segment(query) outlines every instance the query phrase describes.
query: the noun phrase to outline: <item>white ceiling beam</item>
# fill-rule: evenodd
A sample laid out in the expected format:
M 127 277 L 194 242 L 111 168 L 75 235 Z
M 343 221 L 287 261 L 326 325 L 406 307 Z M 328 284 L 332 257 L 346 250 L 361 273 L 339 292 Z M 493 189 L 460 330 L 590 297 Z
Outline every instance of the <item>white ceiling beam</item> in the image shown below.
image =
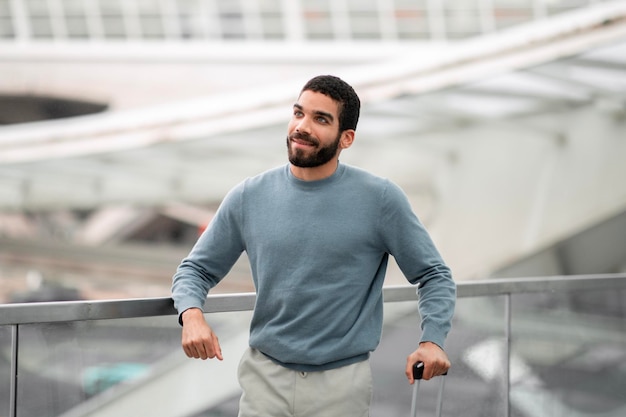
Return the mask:
M 278 85 L 265 86 L 224 96 L 192 100 L 157 107 L 78 118 L 72 121 L 38 123 L 0 129 L 0 164 L 7 164 L 135 149 L 162 143 L 175 142 L 276 124 L 284 121 L 285 113 L 301 86 L 301 80 L 291 80 Z M 348 72 L 344 78 L 350 80 L 360 93 L 364 103 L 388 99 L 407 94 L 417 94 L 472 81 L 487 76 L 549 61 L 585 51 L 594 46 L 626 36 L 626 2 L 601 4 L 589 10 L 576 11 L 512 30 L 460 43 L 443 50 L 440 56 L 428 60 L 404 57 L 384 64 L 365 65 Z

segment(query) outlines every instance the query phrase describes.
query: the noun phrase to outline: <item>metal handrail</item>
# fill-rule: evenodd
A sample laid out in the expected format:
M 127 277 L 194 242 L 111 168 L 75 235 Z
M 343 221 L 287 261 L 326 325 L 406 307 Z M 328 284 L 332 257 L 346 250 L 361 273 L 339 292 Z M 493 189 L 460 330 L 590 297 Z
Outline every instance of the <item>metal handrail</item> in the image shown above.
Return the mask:
M 0 305 L 0 325 L 20 325 L 24 324 L 81 321 L 176 315 L 172 299 L 168 297 L 113 300 L 27 303 Z M 457 294 L 459 298 L 542 292 L 596 290 L 622 288 L 626 289 L 626 273 L 611 274 L 522 278 L 506 278 L 461 282 L 457 283 Z M 248 311 L 253 309 L 256 298 L 254 293 L 208 295 L 204 308 L 206 313 Z M 417 300 L 415 286 L 403 285 L 383 287 L 384 302 L 395 302 Z

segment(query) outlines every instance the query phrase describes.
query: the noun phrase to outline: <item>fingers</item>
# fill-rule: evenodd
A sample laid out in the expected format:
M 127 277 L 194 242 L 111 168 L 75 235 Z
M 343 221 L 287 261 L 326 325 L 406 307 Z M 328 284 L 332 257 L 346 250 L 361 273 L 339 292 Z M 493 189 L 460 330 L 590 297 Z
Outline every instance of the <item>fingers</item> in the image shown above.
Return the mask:
M 410 384 L 414 384 L 413 371 L 413 365 L 419 362 L 423 362 L 424 366 L 422 377 L 425 380 L 429 380 L 434 377 L 445 374 L 447 372 L 451 365 L 446 353 L 437 345 L 430 343 L 422 343 L 419 348 L 408 356 L 405 372 L 407 378 Z
M 412 385 L 415 381 L 414 379 L 412 370 L 413 364 L 410 364 L 408 360 L 407 362 L 407 365 L 405 370 L 405 374 L 410 384 Z
M 219 343 L 217 337 L 216 337 L 213 351 L 215 352 L 215 356 L 213 356 L 219 360 L 223 360 L 223 358 L 220 344 Z
M 208 339 L 188 340 L 183 342 L 183 349 L 186 355 L 191 358 L 201 359 L 203 360 L 216 358 L 223 361 L 223 357 L 220 344 L 216 336 L 213 335 L 213 337 Z
M 199 345 L 191 344 L 192 345 L 183 346 L 183 349 L 188 357 L 192 358 L 201 359 L 206 359 L 208 356 L 205 349 L 204 349 L 203 345 Z
M 195 326 L 190 323 L 183 326 L 182 339 L 182 344 L 183 350 L 188 357 L 205 360 L 216 358 L 223 361 L 223 357 L 219 340 L 208 325 L 202 321 L 199 326 Z
M 407 357 L 407 361 L 405 370 L 405 374 L 408 380 L 411 385 L 415 382 L 415 379 L 413 375 L 413 368 L 415 364 L 419 362 L 423 362 L 423 361 L 419 352 L 419 350 L 417 350 Z
M 450 366 L 449 362 L 441 361 L 436 361 L 429 365 L 430 366 L 425 366 L 424 370 L 423 379 L 428 380 L 434 377 L 442 375 L 446 373 Z
M 448 370 L 450 366 L 450 362 L 446 359 L 436 358 L 428 363 L 425 362 L 423 376 L 423 380 L 430 380 L 431 378 L 445 374 Z
M 449 362 L 448 364 L 436 362 L 427 364 L 428 363 L 424 362 L 424 367 L 421 379 L 425 380 L 429 380 L 434 377 L 445 374 L 449 367 Z M 415 380 L 413 376 L 413 367 L 415 363 L 420 361 L 411 361 L 410 357 L 409 357 L 405 371 L 405 374 L 410 384 L 414 384 Z

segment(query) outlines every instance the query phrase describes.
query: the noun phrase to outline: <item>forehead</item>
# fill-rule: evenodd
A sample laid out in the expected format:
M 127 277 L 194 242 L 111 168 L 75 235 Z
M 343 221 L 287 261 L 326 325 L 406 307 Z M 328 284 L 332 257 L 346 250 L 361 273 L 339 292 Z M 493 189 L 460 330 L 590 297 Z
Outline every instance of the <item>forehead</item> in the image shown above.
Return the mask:
M 317 112 L 322 112 L 330 114 L 336 119 L 338 118 L 339 108 L 339 103 L 330 97 L 322 93 L 316 92 L 309 90 L 304 90 L 299 97 L 296 104 L 302 107 L 304 111 Z

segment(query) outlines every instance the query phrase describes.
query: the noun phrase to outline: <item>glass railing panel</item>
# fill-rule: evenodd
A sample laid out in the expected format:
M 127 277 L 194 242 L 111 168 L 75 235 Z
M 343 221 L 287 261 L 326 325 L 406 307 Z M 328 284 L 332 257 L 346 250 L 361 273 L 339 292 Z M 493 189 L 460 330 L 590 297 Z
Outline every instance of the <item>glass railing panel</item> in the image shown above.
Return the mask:
M 129 382 L 148 373 L 152 366 L 180 348 L 180 330 L 173 317 L 127 319 L 22 325 L 19 332 L 19 374 L 17 396 L 18 416 L 57 416 L 123 382 Z
M 186 358 L 180 345 L 181 329 L 174 315 L 156 317 L 21 325 L 19 335 L 19 378 L 16 409 L 18 417 L 63 417 L 129 415 L 143 415 L 179 417 L 202 416 L 237 416 L 240 391 L 237 383 L 236 368 L 241 354 L 247 345 L 250 312 L 208 313 L 206 317 L 220 339 L 225 361 L 203 361 Z M 9 398 L 8 383 L 6 393 L 2 384 L 2 410 L 8 408 Z M 10 381 L 10 364 L 0 368 L 2 379 Z M 3 327 L 0 337 L 3 349 L 10 341 L 10 332 L 6 336 Z
M 243 312 L 211 313 L 204 316 L 218 336 L 224 357 L 224 361 L 190 359 L 185 356 L 179 343 L 174 353 L 160 366 L 161 372 L 155 372 L 151 382 L 167 387 L 168 396 L 162 403 L 158 411 L 152 410 L 147 414 L 172 417 L 237 417 L 241 392 L 237 378 L 237 370 L 240 358 L 247 347 L 251 312 Z M 146 409 L 145 404 L 139 398 L 130 405 L 120 405 L 118 409 L 124 413 L 130 411 L 139 414 L 145 413 Z M 155 390 L 145 389 L 138 394 L 151 398 L 153 392 L 159 391 L 157 386 Z
M 548 292 L 544 293 L 514 295 L 512 305 L 511 406 L 518 416 L 590 416 L 617 417 L 626 415 L 626 321 L 626 290 L 604 290 L 598 291 Z
M 199 361 L 186 358 L 180 346 L 181 329 L 168 301 L 155 299 L 124 302 L 4 306 L 0 331 L 0 415 L 10 415 L 11 355 L 12 323 L 40 323 L 19 325 L 17 416 L 56 416 L 63 417 L 136 415 L 198 417 L 236 416 L 239 396 L 236 368 L 247 341 L 250 312 L 227 312 L 206 314 L 206 318 L 219 336 L 224 351 L 225 361 Z M 590 277 L 516 280 L 460 285 L 455 318 L 446 348 L 453 365 L 445 381 L 443 415 L 532 417 L 537 416 L 625 416 L 626 409 L 626 284 L 621 276 Z M 407 355 L 415 349 L 419 336 L 419 320 L 416 301 L 400 301 L 413 298 L 414 289 L 386 292 L 385 319 L 382 342 L 371 358 L 374 377 L 373 417 L 407 415 L 410 408 L 412 388 L 407 384 L 404 369 Z M 421 383 L 419 407 L 421 415 L 434 415 L 440 379 Z M 250 308 L 253 300 L 247 295 L 211 299 L 208 304 L 212 310 L 236 310 Z M 142 314 L 166 314 L 160 317 L 109 319 Z M 510 316 L 512 338 L 508 339 L 507 323 Z M 60 322 L 78 318 L 92 320 Z M 512 354 L 508 356 L 509 339 Z
M 446 350 L 452 363 L 452 367 L 446 379 L 443 410 L 444 415 L 462 415 L 466 417 L 497 416 L 505 416 L 507 404 L 506 370 L 507 348 L 506 330 L 507 318 L 506 312 L 507 296 L 492 296 L 462 298 L 458 299 L 453 326 L 447 341 Z M 434 412 L 434 397 L 430 405 Z
M 11 375 L 11 326 L 0 326 L 0 416 L 8 416 L 10 409 L 10 390 L 12 378 Z
M 459 298 L 452 330 L 447 340 L 446 350 L 453 365 L 445 381 L 443 415 L 462 415 L 466 417 L 478 417 L 504 415 L 506 404 L 506 391 L 502 383 L 504 363 L 505 331 L 504 296 Z M 416 348 L 419 337 L 419 319 L 416 302 L 385 303 L 386 322 L 380 346 L 372 356 L 372 368 L 374 376 L 374 393 L 371 417 L 381 417 L 409 415 L 413 388 L 408 385 L 404 372 L 407 356 Z M 440 378 L 420 383 L 418 405 L 419 415 L 435 415 Z
M 411 388 L 408 384 L 405 374 L 406 356 L 416 349 L 419 336 L 419 322 L 417 310 L 417 301 L 413 302 L 385 303 L 384 307 L 385 323 L 382 337 L 379 347 L 371 356 L 371 364 L 374 387 L 371 410 L 371 417 L 384 416 L 409 415 L 411 404 Z

